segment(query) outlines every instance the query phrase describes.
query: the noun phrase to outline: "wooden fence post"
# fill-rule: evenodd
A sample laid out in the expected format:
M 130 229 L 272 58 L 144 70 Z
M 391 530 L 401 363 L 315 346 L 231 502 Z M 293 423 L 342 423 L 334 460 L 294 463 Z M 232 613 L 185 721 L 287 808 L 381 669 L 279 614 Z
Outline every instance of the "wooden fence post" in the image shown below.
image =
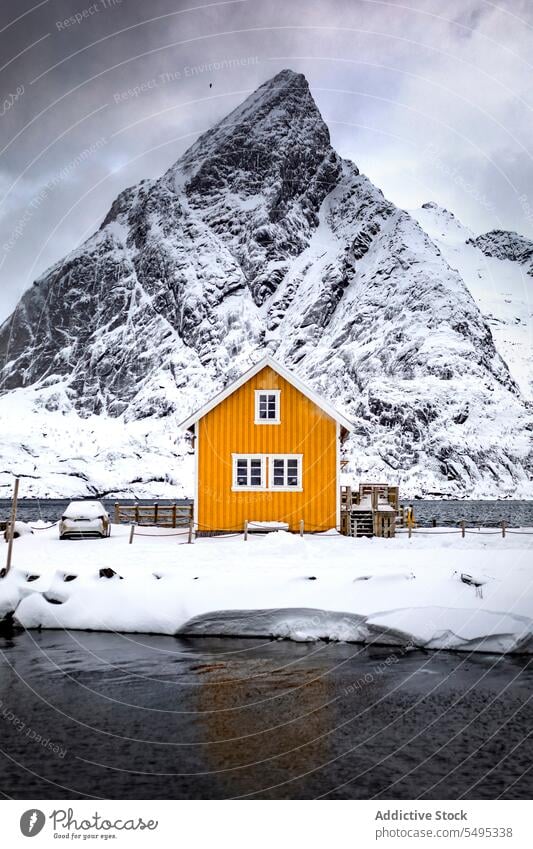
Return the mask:
M 502 520 L 501 526 L 502 528 L 502 538 L 505 538 L 506 536 L 506 524 L 505 520 Z
M 135 506 L 135 521 L 138 525 L 139 521 L 139 507 L 138 502 Z
M 177 510 L 175 502 L 172 506 L 172 527 L 176 529 L 176 522 Z
M 189 544 L 191 544 L 193 540 L 193 519 L 190 519 L 189 522 L 188 543 Z
M 135 530 L 135 524 L 132 524 L 130 530 L 129 540 L 129 544 L 131 545 L 133 541 Z
M 435 528 L 436 526 L 436 520 L 434 517 L 432 520 L 432 527 Z
M 17 508 L 19 485 L 19 479 L 16 477 L 14 488 L 11 516 L 9 528 L 8 548 L 5 575 L 9 573 L 11 567 L 13 542 L 14 538 L 16 517 L 17 513 Z
M 115 501 L 114 508 L 114 521 L 115 525 L 120 523 L 120 516 L 119 503 Z
M 461 523 L 461 533 L 463 539 L 465 536 L 465 520 L 462 520 Z
M 154 503 L 154 525 L 157 526 L 158 522 L 158 508 L 159 506 L 157 502 L 155 505 Z
M 304 535 L 304 521 L 302 518 L 300 521 L 300 537 L 303 537 Z
M 244 525 L 244 541 L 247 541 L 248 537 L 248 520 L 245 520 Z

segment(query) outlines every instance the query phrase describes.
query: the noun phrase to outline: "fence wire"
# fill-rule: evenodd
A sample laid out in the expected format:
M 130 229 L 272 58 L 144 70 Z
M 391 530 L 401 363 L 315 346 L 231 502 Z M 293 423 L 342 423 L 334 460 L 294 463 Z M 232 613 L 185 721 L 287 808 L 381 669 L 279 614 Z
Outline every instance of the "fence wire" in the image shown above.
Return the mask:
M 185 531 L 181 532 L 165 534 L 151 534 L 141 533 L 135 530 L 134 535 L 135 537 L 140 536 L 138 537 L 157 538 L 163 538 L 179 536 L 189 535 L 189 531 Z M 156 526 L 149 526 L 152 527 L 158 527 Z M 141 527 L 146 527 L 145 525 Z
M 527 536 L 533 536 L 533 531 L 512 530 L 508 528 L 497 530 L 482 530 L 478 528 L 459 528 L 446 529 L 396 528 L 395 535 L 422 536 L 436 536 L 454 534 L 459 534 L 464 538 L 467 534 L 475 536 L 500 536 L 504 539 L 507 534 Z M 192 532 L 195 536 L 198 531 L 207 531 L 211 534 L 206 536 L 202 539 L 219 541 L 232 538 L 246 536 L 247 531 L 253 533 L 256 528 L 265 532 L 284 529 L 269 528 L 260 523 L 249 523 L 246 528 L 230 528 L 223 530 L 200 523 L 195 523 Z M 291 532 L 295 535 L 308 536 L 312 534 L 314 539 L 336 540 L 347 538 L 360 539 L 350 534 L 342 534 L 341 528 L 337 526 L 333 529 L 338 533 L 332 534 L 315 526 L 304 526 L 303 531 L 299 528 Z M 140 525 L 134 524 L 134 537 L 169 537 L 188 536 L 192 531 L 188 528 L 182 531 L 167 533 L 144 533 L 136 528 L 150 528 L 161 529 L 159 525 Z M 45 530 L 48 528 L 37 528 L 34 530 Z M 394 537 L 382 537 L 389 540 Z

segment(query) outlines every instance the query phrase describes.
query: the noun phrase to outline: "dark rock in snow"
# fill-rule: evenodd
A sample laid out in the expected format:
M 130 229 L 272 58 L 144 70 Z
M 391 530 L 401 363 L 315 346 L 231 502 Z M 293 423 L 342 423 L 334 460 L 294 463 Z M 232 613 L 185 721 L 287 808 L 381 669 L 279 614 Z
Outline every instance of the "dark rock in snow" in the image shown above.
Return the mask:
M 487 256 L 503 260 L 509 260 L 523 264 L 526 268 L 526 272 L 529 276 L 533 276 L 533 240 L 528 239 L 514 232 L 498 230 L 494 230 L 467 241 L 477 247 Z
M 109 579 L 117 578 L 122 579 L 122 576 L 119 576 L 112 568 L 108 567 L 104 567 L 99 570 L 99 577 Z

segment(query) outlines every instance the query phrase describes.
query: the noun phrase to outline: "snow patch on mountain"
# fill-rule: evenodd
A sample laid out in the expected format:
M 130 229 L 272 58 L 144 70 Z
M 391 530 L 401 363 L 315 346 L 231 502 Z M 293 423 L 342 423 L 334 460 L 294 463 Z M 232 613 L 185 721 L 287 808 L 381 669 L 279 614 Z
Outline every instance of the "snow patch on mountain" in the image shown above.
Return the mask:
M 456 268 L 473 296 L 491 330 L 496 345 L 525 398 L 533 401 L 533 266 L 533 241 L 507 231 L 492 231 L 477 237 L 451 213 L 431 201 L 411 213 L 439 248 L 451 267 Z
M 193 459 L 189 445 L 179 431 L 175 417 L 151 418 L 125 422 L 123 417 L 114 418 L 94 415 L 80 417 L 73 407 L 63 382 L 48 387 L 14 390 L 0 397 L 0 421 L 2 436 L 2 447 L 0 465 L 0 497 L 11 497 L 14 475 L 21 479 L 21 497 L 54 498 L 101 497 L 145 497 L 178 498 L 192 495 Z

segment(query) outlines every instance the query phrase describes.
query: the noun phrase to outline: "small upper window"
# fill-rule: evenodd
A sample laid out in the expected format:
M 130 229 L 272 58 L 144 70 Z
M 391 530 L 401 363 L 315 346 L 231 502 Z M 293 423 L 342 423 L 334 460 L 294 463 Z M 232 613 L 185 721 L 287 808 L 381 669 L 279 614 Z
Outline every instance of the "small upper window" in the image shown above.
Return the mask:
M 255 424 L 280 424 L 280 390 L 255 390 Z

